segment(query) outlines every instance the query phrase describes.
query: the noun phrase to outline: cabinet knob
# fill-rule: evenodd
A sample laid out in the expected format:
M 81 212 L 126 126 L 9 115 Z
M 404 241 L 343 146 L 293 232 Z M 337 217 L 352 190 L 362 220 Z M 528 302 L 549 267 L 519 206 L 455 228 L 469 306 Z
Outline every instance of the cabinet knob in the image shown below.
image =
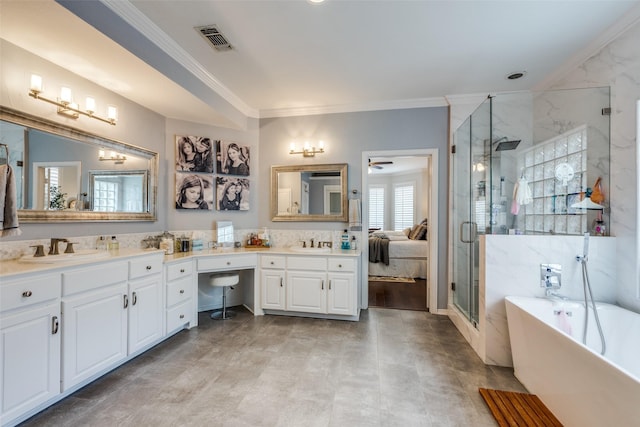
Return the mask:
M 180 273 L 184 273 L 186 271 L 184 269 L 180 269 Z
M 32 291 L 25 291 L 22 293 L 22 297 L 31 297 L 32 295 Z
M 179 318 L 182 319 L 186 316 L 184 314 L 180 314 Z
M 270 265 L 274 265 L 274 262 L 272 261 L 271 260 Z
M 338 267 L 341 268 L 342 268 L 342 264 L 339 264 Z
M 152 266 L 151 265 L 147 265 L 146 268 L 146 270 L 151 270 L 152 268 Z
M 179 293 L 182 294 L 184 294 L 185 290 L 184 292 L 184 289 L 180 289 Z
M 227 261 L 226 265 L 230 266 L 231 264 L 231 262 L 229 261 Z

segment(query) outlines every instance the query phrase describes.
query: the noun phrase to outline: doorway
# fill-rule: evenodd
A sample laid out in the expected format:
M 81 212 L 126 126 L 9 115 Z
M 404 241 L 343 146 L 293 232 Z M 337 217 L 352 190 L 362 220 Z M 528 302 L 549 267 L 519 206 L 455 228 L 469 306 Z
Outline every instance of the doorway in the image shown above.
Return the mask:
M 438 174 L 438 149 L 416 149 L 412 150 L 395 150 L 362 152 L 362 189 L 363 193 L 362 216 L 363 230 L 361 236 L 363 259 L 361 274 L 364 279 L 370 276 L 370 264 L 375 276 L 389 276 L 389 281 L 380 280 L 370 289 L 375 292 L 375 288 L 384 293 L 386 286 L 387 298 L 398 303 L 398 308 L 413 309 L 425 308 L 429 310 L 432 301 L 434 312 L 437 306 L 437 263 L 438 233 L 437 225 Z M 369 228 L 384 228 L 388 230 L 375 230 L 375 232 L 388 232 L 402 239 L 398 233 L 406 232 L 410 224 L 414 226 L 427 219 L 427 237 L 424 243 L 424 259 L 408 261 L 419 269 L 414 272 L 394 269 L 400 264 L 406 264 L 405 259 L 396 260 L 395 265 L 389 260 L 389 268 L 369 262 Z M 383 216 L 388 219 L 383 220 L 382 227 L 373 227 L 370 223 L 370 217 L 376 218 L 381 215 L 373 215 L 375 206 L 370 207 L 369 187 L 376 181 L 375 173 L 369 173 L 371 166 L 380 166 L 391 169 L 409 159 L 424 162 L 420 172 L 403 169 L 394 171 L 395 177 L 389 179 L 387 185 L 388 191 L 384 205 L 393 211 L 399 211 L 395 207 L 410 194 L 414 195 L 413 215 L 408 223 L 406 218 L 401 222 L 400 213 L 386 212 Z M 381 306 L 374 300 L 380 296 L 371 295 L 368 280 L 362 279 L 361 307 L 366 308 L 371 305 Z M 396 197 L 393 191 L 394 185 L 401 190 L 397 192 L 405 195 L 404 199 Z M 411 173 L 424 175 L 424 179 L 411 177 Z M 407 184 L 413 185 L 413 190 L 407 190 Z M 402 296 L 402 287 L 409 292 Z M 412 300 L 416 298 L 422 300 L 418 302 Z

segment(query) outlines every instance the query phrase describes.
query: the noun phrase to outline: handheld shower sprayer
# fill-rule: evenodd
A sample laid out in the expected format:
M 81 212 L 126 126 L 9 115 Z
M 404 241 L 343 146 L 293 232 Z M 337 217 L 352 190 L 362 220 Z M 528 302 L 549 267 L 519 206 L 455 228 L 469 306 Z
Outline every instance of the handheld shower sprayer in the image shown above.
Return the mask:
M 575 259 L 579 262 L 585 261 L 585 263 L 588 259 L 589 245 L 589 241 L 590 233 L 585 231 L 584 236 L 583 251 L 582 255 L 577 255 Z

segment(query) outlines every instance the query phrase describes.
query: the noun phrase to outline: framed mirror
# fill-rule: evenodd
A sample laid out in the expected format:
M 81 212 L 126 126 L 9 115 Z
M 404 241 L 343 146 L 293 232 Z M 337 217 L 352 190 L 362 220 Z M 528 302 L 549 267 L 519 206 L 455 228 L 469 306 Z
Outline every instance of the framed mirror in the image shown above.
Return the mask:
M 271 205 L 272 221 L 299 221 L 348 222 L 347 200 L 348 164 L 323 164 L 314 165 L 271 166 Z
M 9 153 L 8 162 L 15 171 L 19 222 L 43 222 L 140 221 L 155 221 L 157 217 L 157 174 L 159 157 L 158 153 L 122 142 L 105 138 L 5 107 L 0 106 L 0 133 Z

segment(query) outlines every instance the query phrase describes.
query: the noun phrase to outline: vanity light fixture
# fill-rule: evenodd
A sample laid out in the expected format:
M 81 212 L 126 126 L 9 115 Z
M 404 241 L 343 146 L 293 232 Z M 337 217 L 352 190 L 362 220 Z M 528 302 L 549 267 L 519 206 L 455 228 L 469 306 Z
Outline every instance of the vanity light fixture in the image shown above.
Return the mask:
M 99 151 L 99 160 L 102 161 L 114 161 L 116 165 L 117 164 L 121 164 L 125 162 L 126 160 L 126 156 L 122 154 L 111 151 L 108 157 L 106 155 L 105 150 L 101 149 Z
M 42 91 L 42 77 L 33 73 L 31 77 L 29 95 L 34 98 L 57 106 L 59 114 L 76 119 L 81 115 L 83 115 L 112 125 L 116 125 L 117 117 L 117 109 L 113 106 L 108 106 L 107 113 L 107 118 L 105 118 L 95 115 L 96 105 L 95 99 L 91 97 L 86 98 L 85 110 L 81 110 L 77 103 L 73 103 L 71 89 L 67 87 L 62 87 L 60 97 L 56 100 L 47 98 L 41 95 Z
M 309 141 L 306 141 L 302 149 L 302 150 L 297 151 L 294 141 L 290 145 L 290 149 L 289 154 L 301 154 L 305 157 L 315 157 L 316 154 L 320 153 L 324 153 L 324 142 L 319 140 L 318 148 L 310 145 Z

